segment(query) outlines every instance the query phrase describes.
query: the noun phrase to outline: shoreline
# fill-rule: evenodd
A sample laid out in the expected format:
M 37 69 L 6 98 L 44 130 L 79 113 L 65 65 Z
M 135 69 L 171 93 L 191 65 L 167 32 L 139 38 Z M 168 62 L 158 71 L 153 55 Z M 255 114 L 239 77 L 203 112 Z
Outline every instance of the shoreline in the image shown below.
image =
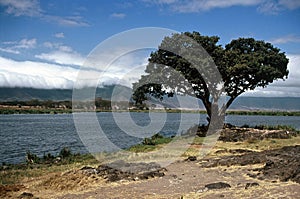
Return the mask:
M 244 125 L 242 126 L 238 126 L 224 127 L 222 131 L 225 132 L 229 130 L 231 133 L 228 134 L 228 132 L 223 135 L 220 135 L 217 141 L 218 142 L 235 142 L 239 141 L 243 142 L 251 138 L 253 141 L 257 141 L 265 139 L 290 139 L 293 137 L 299 137 L 300 133 L 300 130 L 294 128 L 290 126 L 280 125 L 274 126 L 260 125 L 254 126 Z M 27 151 L 22 162 L 14 163 L 10 163 L 4 162 L 0 163 L 0 171 L 3 166 L 6 167 L 22 167 L 32 165 L 49 165 L 58 163 L 59 164 L 68 164 L 72 162 L 79 162 L 83 159 L 96 159 L 90 152 L 84 153 L 72 152 L 71 146 L 64 146 L 58 154 L 44 153 L 44 155 L 40 156 L 30 151 Z M 158 149 L 172 141 L 173 137 L 164 136 L 159 133 L 157 133 L 152 136 L 144 138 L 141 142 L 131 146 L 123 150 L 134 153 L 145 153 L 157 150 Z M 202 136 L 204 135 L 199 126 L 199 128 L 195 137 L 192 145 L 195 144 L 202 144 L 207 136 Z M 270 137 L 256 137 L 260 131 L 266 133 L 273 132 Z M 105 155 L 103 156 L 114 154 L 114 152 L 110 153 L 103 152 L 99 152 L 98 156 Z M 237 138 L 239 133 L 241 136 L 241 140 L 233 141 L 232 137 L 233 138 Z M 186 135 L 178 136 L 177 139 L 184 139 Z M 246 136 L 251 132 L 254 134 L 250 138 Z M 229 139 L 227 140 L 223 138 L 230 138 L 230 135 L 234 132 L 236 133 Z M 284 134 L 280 136 L 274 136 L 273 134 L 279 134 L 282 133 Z
M 300 147 L 299 143 L 300 135 L 286 139 L 274 138 L 268 138 L 261 140 L 248 139 L 236 142 L 230 142 L 218 141 L 209 154 L 205 157 L 198 159 L 196 153 L 203 144 L 203 139 L 195 140 L 189 149 L 176 161 L 166 167 L 161 169 L 161 175 L 155 176 L 150 176 L 145 178 L 129 177 L 126 172 L 119 172 L 115 169 L 110 169 L 107 165 L 100 162 L 90 155 L 74 155 L 64 152 L 65 156 L 60 163 L 36 164 L 30 164 L 16 165 L 11 168 L 1 169 L 0 197 L 5 198 L 20 197 L 29 193 L 32 197 L 61 198 L 68 196 L 67 198 L 99 198 L 99 193 L 107 198 L 119 196 L 121 198 L 132 196 L 133 186 L 136 198 L 141 198 L 150 193 L 152 198 L 207 198 L 215 198 L 221 195 L 228 199 L 233 194 L 241 194 L 245 197 L 249 192 L 249 199 L 257 192 L 261 194 L 265 193 L 266 188 L 268 188 L 268 194 L 275 197 L 278 192 L 285 193 L 289 196 L 295 196 L 299 191 L 299 181 L 297 184 L 297 178 L 292 178 L 286 182 L 285 177 L 293 177 L 293 169 L 287 170 L 285 165 L 281 165 L 281 158 L 285 158 L 291 166 L 294 166 L 294 156 L 297 155 Z M 230 184 L 229 188 L 212 190 L 205 190 L 207 184 L 221 184 Z M 280 168 L 280 180 L 277 176 L 277 168 Z M 274 167 L 268 168 L 271 160 Z M 152 190 L 155 190 L 156 196 L 152 194 Z M 248 189 L 247 185 L 255 186 Z M 143 162 L 142 165 L 150 165 Z M 258 169 L 263 172 L 257 173 Z
M 202 114 L 206 114 L 206 110 L 196 110 L 174 109 L 167 109 L 159 110 L 161 109 L 145 110 L 102 110 L 98 109 L 90 111 L 82 110 L 62 109 L 53 109 L 33 108 L 29 109 L 10 107 L 6 107 L 4 108 L 0 108 L 0 115 L 22 114 L 69 114 L 83 112 L 98 112 L 96 113 L 103 112 L 141 112 L 148 113 L 146 112 L 165 113 L 163 112 L 172 113 L 181 113 Z M 273 110 L 230 110 L 230 109 L 226 111 L 226 115 L 252 115 L 273 116 L 300 116 L 300 111 L 298 110 L 293 111 Z

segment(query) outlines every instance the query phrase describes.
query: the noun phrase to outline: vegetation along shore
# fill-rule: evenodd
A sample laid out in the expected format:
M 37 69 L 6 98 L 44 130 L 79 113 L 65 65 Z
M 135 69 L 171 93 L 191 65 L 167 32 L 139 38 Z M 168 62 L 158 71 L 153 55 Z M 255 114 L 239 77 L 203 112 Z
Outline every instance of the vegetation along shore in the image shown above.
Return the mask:
M 39 105 L 19 105 L 23 103 L 18 102 L 10 103 L 7 102 L 3 103 L 0 102 L 0 114 L 56 114 L 73 113 L 71 106 L 61 105 L 65 103 L 70 104 L 72 103 L 68 101 L 60 101 L 58 102 L 50 102 L 56 105 L 51 106 Z M 144 110 L 138 109 L 131 109 L 115 110 L 110 107 L 104 108 L 98 107 L 92 110 L 88 110 L 82 109 L 76 111 L 84 111 L 107 112 L 113 112 L 111 111 L 126 112 L 128 111 L 133 112 L 157 112 L 180 113 L 195 113 L 206 114 L 206 110 L 199 110 L 177 109 L 172 108 L 160 109 L 151 109 L 153 110 L 145 109 Z M 273 110 L 227 110 L 226 114 L 231 115 L 256 115 L 279 116 L 300 116 L 300 111 L 294 110 L 296 111 Z M 45 103 L 47 102 L 42 102 Z

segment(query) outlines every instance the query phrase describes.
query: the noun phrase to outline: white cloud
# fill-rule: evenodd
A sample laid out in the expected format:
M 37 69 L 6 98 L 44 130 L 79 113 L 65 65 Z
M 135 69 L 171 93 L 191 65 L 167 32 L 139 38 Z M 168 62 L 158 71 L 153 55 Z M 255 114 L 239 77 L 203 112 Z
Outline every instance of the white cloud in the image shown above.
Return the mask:
M 39 1 L 35 0 L 0 0 L 0 6 L 6 7 L 5 12 L 8 14 L 13 15 L 17 17 L 23 16 L 36 17 L 42 20 L 57 23 L 60 25 L 65 26 L 71 26 L 80 27 L 89 26 L 89 24 L 83 20 L 81 16 L 78 15 L 74 16 L 61 16 L 51 15 L 45 14 L 45 13 L 40 6 Z
M 9 48 L 0 48 L 0 51 L 8 53 L 16 54 L 20 54 L 20 51 Z
M 21 49 L 19 48 L 27 49 L 31 48 L 35 48 L 36 44 L 36 39 L 34 38 L 32 39 L 27 40 L 29 39 L 23 39 L 19 42 L 18 43 L 15 47 L 16 48 Z
M 16 16 L 40 16 L 42 13 L 42 9 L 41 9 L 38 1 L 36 0 L 0 0 L 0 5 L 5 6 L 6 8 L 5 12 L 8 14 L 10 14 Z
M 271 1 L 267 1 L 259 5 L 260 6 L 256 9 L 261 13 L 274 15 L 279 13 L 281 9 L 277 2 Z
M 32 61 L 18 61 L 5 58 L 0 56 L 0 87 L 21 87 L 44 88 L 52 89 L 50 88 L 72 89 L 75 83 L 78 87 L 116 84 L 122 84 L 131 87 L 133 82 L 137 81 L 142 73 L 144 72 L 145 64 L 140 65 L 143 61 L 132 60 L 133 56 L 121 58 L 115 62 L 105 71 L 88 69 L 83 67 L 81 69 L 70 66 L 54 64 L 55 63 L 48 63 Z M 129 66 L 132 66 L 130 70 Z
M 176 11 L 183 12 L 196 12 L 210 10 L 216 8 L 224 8 L 234 6 L 249 6 L 258 5 L 256 4 L 260 1 L 254 0 L 229 0 L 225 1 L 221 0 L 205 0 L 201 1 L 197 0 L 192 0 L 194 1 L 188 1 L 187 3 L 176 6 L 175 5 L 173 9 Z
M 299 8 L 300 6 L 300 1 L 298 0 L 279 0 L 278 3 L 280 5 L 287 8 L 292 10 L 295 9 Z
M 24 49 L 31 49 L 36 47 L 37 42 L 35 38 L 31 39 L 23 39 L 19 41 L 14 41 L 4 42 L 2 43 L 2 47 L 0 47 L 0 51 L 7 52 L 7 53 L 20 54 L 20 51 Z
M 87 58 L 82 68 L 86 70 L 98 71 L 101 72 L 101 76 L 99 79 L 99 84 L 101 85 L 106 84 L 110 84 L 115 83 L 124 85 L 132 88 L 132 83 L 137 81 L 144 72 L 147 62 L 148 64 L 149 49 L 145 50 L 128 51 L 129 53 L 124 54 L 127 49 L 115 48 L 111 50 L 107 49 L 103 50 L 102 48 L 91 53 Z M 82 75 L 80 73 L 82 79 L 88 79 L 91 75 L 87 73 Z
M 148 1 L 146 0 L 146 2 L 159 5 L 165 5 L 169 7 L 172 10 L 176 12 L 187 13 L 196 12 L 200 12 L 209 10 L 217 8 L 224 8 L 234 6 L 251 6 L 256 5 L 262 1 L 260 0 L 225 0 L 227 1 L 221 0 L 182 0 L 184 1 L 176 0 L 166 0 Z
M 263 1 L 259 4 L 258 11 L 265 14 L 277 14 L 282 11 L 287 9 L 290 10 L 298 9 L 300 6 L 300 1 L 296 0 L 266 0 L 264 1 Z
M 65 37 L 63 32 L 59 32 L 61 33 L 56 33 L 54 36 L 57 38 L 64 38 Z
M 81 16 L 56 16 L 44 15 L 44 19 L 47 21 L 58 23 L 59 25 L 73 27 L 86 27 L 90 25 L 86 22 L 85 22 Z
M 71 67 L 60 66 L 58 65 L 39 62 L 25 61 L 17 61 L 0 57 L 0 87 L 22 87 L 45 88 L 72 88 L 74 80 L 75 81 L 78 70 Z
M 289 68 L 289 73 L 288 77 L 285 81 L 281 80 L 276 81 L 265 88 L 257 88 L 253 91 L 249 91 L 243 94 L 245 96 L 258 96 L 271 97 L 269 96 L 276 97 L 284 97 L 288 96 L 295 97 L 300 97 L 300 55 L 286 55 L 289 59 L 288 70 Z
M 110 15 L 110 17 L 114 18 L 118 18 L 121 19 L 126 17 L 126 14 L 122 13 L 114 13 Z
M 296 9 L 300 7 L 300 1 L 290 0 L 156 0 L 152 1 L 148 0 L 142 0 L 145 2 L 161 6 L 165 6 L 175 12 L 186 13 L 201 12 L 211 10 L 217 8 L 225 8 L 235 6 L 256 6 L 259 12 L 269 14 L 276 14 L 280 11 L 287 9 Z
M 287 35 L 282 37 L 276 38 L 271 40 L 270 43 L 277 44 L 293 43 L 297 43 L 300 42 L 300 38 L 299 36 L 291 35 Z
M 59 64 L 68 65 L 74 65 L 81 66 L 83 63 L 85 59 L 85 57 L 80 54 L 72 49 L 71 47 L 57 43 L 45 42 L 44 45 L 45 46 L 54 50 L 48 53 L 42 53 L 38 55 L 35 55 L 35 57 L 46 61 L 55 63 Z

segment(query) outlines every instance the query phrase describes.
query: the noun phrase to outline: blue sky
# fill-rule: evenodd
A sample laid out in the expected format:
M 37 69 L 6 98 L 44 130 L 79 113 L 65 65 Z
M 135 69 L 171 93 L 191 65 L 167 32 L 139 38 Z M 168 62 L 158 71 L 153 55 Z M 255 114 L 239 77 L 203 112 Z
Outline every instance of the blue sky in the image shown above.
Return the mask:
M 19 87 L 54 88 L 72 88 L 80 68 L 88 55 L 97 45 L 113 35 L 133 28 L 154 27 L 166 28 L 181 32 L 186 31 L 197 31 L 204 35 L 216 35 L 220 37 L 220 44 L 224 45 L 239 37 L 252 37 L 256 39 L 268 41 L 285 52 L 290 60 L 289 66 L 290 74 L 288 80 L 276 82 L 264 89 L 257 89 L 251 92 L 247 92 L 247 95 L 264 96 L 300 96 L 300 28 L 299 24 L 300 14 L 300 0 L 191 0 L 187 1 L 171 0 L 140 0 L 134 1 L 74 0 L 44 1 L 32 0 L 0 0 L 0 86 Z M 125 56 L 115 62 L 124 65 L 145 65 L 150 50 Z M 114 83 L 118 81 L 119 74 L 107 71 L 104 78 L 107 83 Z M 140 71 L 132 75 L 132 81 L 140 75 Z

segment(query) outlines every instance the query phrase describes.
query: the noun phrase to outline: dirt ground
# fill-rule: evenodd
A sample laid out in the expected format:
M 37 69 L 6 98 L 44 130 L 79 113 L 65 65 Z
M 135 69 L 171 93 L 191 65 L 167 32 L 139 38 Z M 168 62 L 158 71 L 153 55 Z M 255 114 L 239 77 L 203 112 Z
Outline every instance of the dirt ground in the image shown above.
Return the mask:
M 290 153 L 291 157 L 296 154 L 292 163 L 298 162 L 296 168 L 299 167 L 299 158 L 300 146 L 284 147 L 283 149 L 259 152 L 239 151 L 244 154 L 241 154 L 219 158 L 189 161 L 185 160 L 181 160 L 173 163 L 164 169 L 164 175 L 160 177 L 150 177 L 150 179 L 134 179 L 130 180 L 126 179 L 111 182 L 97 174 L 83 172 L 84 170 L 77 169 L 68 171 L 63 173 L 54 173 L 42 176 L 38 178 L 28 179 L 21 185 L 6 187 L 6 195 L 2 194 L 0 198 L 56 198 L 63 199 L 86 198 L 176 198 L 245 198 L 299 198 L 300 192 L 300 184 L 295 181 L 281 178 L 287 174 L 283 172 L 288 169 L 281 168 L 282 174 L 277 170 L 282 166 L 283 159 L 287 165 L 289 161 L 286 156 Z M 208 189 L 206 185 L 220 182 L 228 184 L 228 187 L 217 189 Z M 299 171 L 295 171 L 296 175 L 299 175 Z M 4 185 L 0 189 L 3 193 Z M 249 162 L 249 158 L 255 161 Z M 232 151 L 233 155 L 237 151 Z M 277 164 L 278 168 L 274 170 Z M 272 165 L 269 160 L 273 161 Z
M 224 148 L 224 144 L 220 145 L 223 147 L 213 151 L 212 155 L 203 159 L 198 159 L 195 157 L 185 157 L 163 168 L 153 164 L 144 163 L 129 165 L 125 162 L 114 163 L 119 170 L 109 165 L 100 165 L 87 166 L 62 172 L 51 172 L 41 176 L 32 178 L 25 178 L 20 184 L 10 185 L 0 185 L 0 198 L 48 198 L 62 199 L 101 198 L 113 198 L 117 199 L 136 198 L 163 198 L 167 199 L 174 198 L 182 199 L 205 198 L 209 199 L 222 198 L 238 199 L 243 198 L 300 198 L 300 145 L 298 145 L 299 139 L 297 138 L 296 144 L 289 146 L 283 146 L 268 150 L 256 150 L 250 147 L 253 141 L 249 142 L 245 145 L 242 143 L 236 143 L 234 148 Z M 277 144 L 282 142 L 276 140 L 268 140 L 267 144 Z M 289 139 L 283 138 L 287 140 L 283 143 L 290 143 Z M 264 142 L 258 142 L 255 146 L 261 144 Z M 135 167 L 135 173 L 131 170 Z M 248 146 L 248 148 L 241 147 Z

